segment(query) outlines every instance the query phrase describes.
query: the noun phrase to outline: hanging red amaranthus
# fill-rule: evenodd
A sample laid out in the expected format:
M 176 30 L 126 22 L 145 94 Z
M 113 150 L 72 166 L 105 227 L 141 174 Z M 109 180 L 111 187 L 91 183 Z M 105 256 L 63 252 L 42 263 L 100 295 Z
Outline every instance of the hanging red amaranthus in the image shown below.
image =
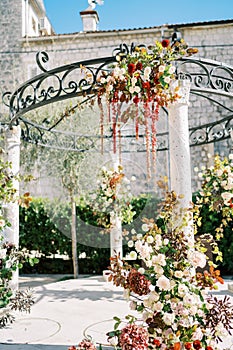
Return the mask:
M 109 74 L 107 71 L 102 71 L 98 79 L 98 97 L 100 101 L 104 95 L 111 106 L 111 121 L 113 132 L 113 151 L 116 152 L 117 148 L 116 139 L 118 122 L 127 122 L 128 119 L 122 118 L 122 113 L 120 106 L 124 103 L 130 104 L 131 102 L 135 107 L 135 114 L 130 116 L 135 122 L 135 128 L 136 140 L 139 136 L 139 124 L 144 124 L 146 140 L 147 156 L 147 160 L 149 165 L 150 143 L 149 141 L 150 135 L 148 123 L 150 118 L 151 130 L 151 142 L 153 162 L 155 165 L 156 155 L 156 122 L 158 119 L 160 107 L 166 106 L 180 98 L 178 86 L 174 88 L 174 83 L 176 80 L 175 67 L 172 62 L 179 59 L 184 56 L 189 56 L 199 51 L 198 50 L 189 48 L 183 40 L 171 44 L 168 39 L 161 42 L 156 41 L 154 46 L 142 47 L 135 47 L 134 52 L 125 56 L 120 56 L 113 69 Z M 143 116 L 139 115 L 140 104 L 143 106 L 142 110 Z M 101 126 L 103 118 L 102 114 L 103 108 L 101 105 Z M 138 120 L 142 117 L 142 123 Z

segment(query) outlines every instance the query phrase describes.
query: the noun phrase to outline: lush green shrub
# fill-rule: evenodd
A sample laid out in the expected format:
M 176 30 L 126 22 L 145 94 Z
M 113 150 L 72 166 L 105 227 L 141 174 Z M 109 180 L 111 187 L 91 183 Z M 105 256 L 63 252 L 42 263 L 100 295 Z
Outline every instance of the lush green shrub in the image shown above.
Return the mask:
M 32 267 L 26 264 L 21 273 L 72 273 L 72 264 L 66 260 L 56 259 L 51 259 L 55 254 L 66 255 L 71 259 L 71 228 L 70 224 L 71 220 L 71 210 L 68 203 L 59 203 L 51 202 L 41 198 L 33 200 L 28 209 L 20 208 L 20 247 L 25 248 L 34 254 L 35 251 L 42 256 L 41 262 Z M 100 273 L 109 266 L 110 248 L 110 243 L 109 234 L 103 234 L 97 223 L 98 217 L 91 212 L 90 208 L 81 201 L 77 207 L 77 248 L 78 256 L 83 255 L 86 257 L 79 259 L 79 273 L 83 274 L 94 273 Z M 130 231 L 133 229 L 137 230 L 141 225 L 141 221 L 144 216 L 151 217 L 155 217 L 155 209 L 159 200 L 148 195 L 133 198 L 132 205 L 136 213 L 134 221 L 130 224 L 123 224 L 123 229 Z M 125 240 L 123 249 L 125 254 L 129 251 Z
M 219 267 L 222 275 L 228 275 L 233 274 L 233 233 L 232 235 L 233 229 L 233 223 L 231 220 L 226 227 L 224 227 L 223 233 L 223 237 L 218 241 L 218 245 L 219 249 L 222 254 L 223 258 L 223 262 L 216 262 Z M 217 212 L 209 209 L 209 204 L 203 204 L 200 211 L 201 222 L 200 226 L 197 226 L 197 234 L 200 235 L 204 234 L 208 234 L 212 235 L 215 240 L 216 238 L 216 230 L 221 224 L 223 218 L 221 212 Z M 193 194 L 193 200 L 196 204 L 196 199 L 198 195 L 198 192 Z M 214 260 L 214 255 L 213 258 Z

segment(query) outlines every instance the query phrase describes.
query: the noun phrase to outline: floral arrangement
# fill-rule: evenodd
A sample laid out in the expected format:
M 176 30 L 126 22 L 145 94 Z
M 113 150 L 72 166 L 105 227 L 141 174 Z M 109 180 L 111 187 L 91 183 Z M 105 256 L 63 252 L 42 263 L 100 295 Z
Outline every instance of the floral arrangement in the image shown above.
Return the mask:
M 189 210 L 182 212 L 182 220 L 176 221 L 174 214 L 180 209 L 179 200 L 174 192 L 167 192 L 157 220 L 144 218 L 142 226 L 142 231 L 133 235 L 127 242 L 139 264 L 130 265 L 118 256 L 111 257 L 111 274 L 109 278 L 117 286 L 123 287 L 128 297 L 132 314 L 128 315 L 122 320 L 114 316 L 115 323 L 114 330 L 107 334 L 109 343 L 116 349 L 129 350 L 144 350 L 148 349 L 171 350 L 215 350 L 219 349 L 218 345 L 226 334 L 231 334 L 233 317 L 233 306 L 230 302 L 228 296 L 221 300 L 208 293 L 223 281 L 212 265 L 204 280 L 194 270 L 199 267 L 205 268 L 207 260 L 205 254 L 196 246 L 194 241 L 190 239 L 185 230 L 189 214 Z M 81 342 L 77 348 L 73 346 L 72 350 L 95 349 L 94 344 L 87 339 L 88 344 Z
M 10 242 L 6 241 L 3 234 L 5 228 L 11 225 L 9 221 L 5 218 L 4 211 L 4 205 L 10 202 L 18 201 L 20 205 L 27 207 L 31 200 L 29 193 L 26 193 L 19 199 L 14 184 L 15 176 L 11 174 L 11 163 L 4 161 L 2 157 L 0 160 L 0 328 L 5 327 L 8 322 L 13 322 L 14 318 L 10 313 L 10 310 L 16 310 L 29 312 L 30 308 L 33 303 L 32 293 L 28 290 L 22 291 L 13 290 L 10 284 L 13 276 L 14 271 L 21 267 L 24 262 L 28 261 L 35 264 L 36 260 L 28 256 L 27 252 L 20 251 L 17 247 Z M 1 149 L 0 153 L 4 153 Z M 5 310 L 2 314 L 1 310 Z
M 175 73 L 176 69 L 173 62 L 185 56 L 190 56 L 198 51 L 197 49 L 189 48 L 183 39 L 172 43 L 166 39 L 154 42 L 156 44 L 146 47 L 136 47 L 132 53 L 127 55 L 118 55 L 116 63 L 111 71 L 102 70 L 97 80 L 97 95 L 101 113 L 100 122 L 101 135 L 103 136 L 104 128 L 104 115 L 102 101 L 104 96 L 109 104 L 109 114 L 107 118 L 107 125 L 111 119 L 113 138 L 113 151 L 116 152 L 117 136 L 120 143 L 120 125 L 127 122 L 130 117 L 135 121 L 135 126 L 136 140 L 139 135 L 139 125 L 143 125 L 145 129 L 147 156 L 148 174 L 150 165 L 149 153 L 151 148 L 154 162 L 155 164 L 156 141 L 156 122 L 158 119 L 160 107 L 166 106 L 180 98 L 179 93 L 179 85 L 175 83 L 177 78 Z M 121 106 L 123 102 L 129 104 L 129 108 L 124 112 L 121 111 Z
M 98 186 L 97 190 L 86 195 L 85 199 L 86 203 L 92 210 L 94 215 L 98 215 L 98 224 L 103 227 L 106 231 L 111 228 L 116 214 L 122 222 L 127 223 L 132 222 L 135 213 L 131 204 L 132 196 L 131 192 L 130 181 L 123 172 L 123 167 L 119 165 L 117 170 L 110 170 L 103 166 L 99 175 L 99 179 L 97 182 Z
M 219 155 L 216 155 L 213 160 L 213 166 L 206 169 L 201 173 L 199 173 L 200 177 L 203 181 L 202 183 L 201 190 L 198 195 L 197 201 L 197 205 L 202 206 L 203 204 L 208 205 L 210 211 L 219 213 L 222 217 L 221 224 L 215 229 L 216 235 L 216 239 L 218 240 L 222 238 L 224 229 L 232 221 L 233 217 L 233 154 L 230 154 L 229 157 L 225 157 L 222 161 Z

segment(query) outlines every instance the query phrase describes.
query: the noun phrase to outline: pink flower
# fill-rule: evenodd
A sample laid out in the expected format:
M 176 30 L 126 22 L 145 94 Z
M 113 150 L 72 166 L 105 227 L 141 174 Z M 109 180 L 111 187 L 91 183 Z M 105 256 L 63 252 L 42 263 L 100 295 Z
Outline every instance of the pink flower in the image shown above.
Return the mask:
M 71 347 L 71 350 L 96 350 L 96 348 L 94 344 L 90 341 L 84 339 L 84 340 L 79 343 L 77 349 L 76 348 L 72 349 Z
M 147 330 L 141 326 L 139 326 L 132 324 L 128 325 L 122 329 L 120 336 L 120 344 L 122 348 L 122 350 L 136 350 L 134 349 L 141 350 L 147 350 L 148 348 L 148 344 L 149 338 Z

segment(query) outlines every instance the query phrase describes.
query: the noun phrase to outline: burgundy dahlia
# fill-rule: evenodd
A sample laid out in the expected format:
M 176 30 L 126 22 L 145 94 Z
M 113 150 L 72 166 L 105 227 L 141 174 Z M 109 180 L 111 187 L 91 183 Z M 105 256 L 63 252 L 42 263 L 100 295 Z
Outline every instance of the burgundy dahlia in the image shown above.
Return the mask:
M 199 340 L 195 340 L 193 343 L 193 346 L 195 350 L 198 350 L 202 348 L 201 342 Z
M 136 70 L 136 65 L 133 63 L 129 63 L 128 66 L 128 72 L 131 76 Z
M 122 348 L 122 350 L 136 350 L 134 349 L 141 350 L 147 350 L 148 348 L 148 344 L 149 338 L 147 330 L 141 326 L 138 326 L 133 324 L 129 324 L 121 330 L 120 339 L 120 344 Z
M 136 65 L 136 70 L 142 70 L 143 66 L 141 62 L 138 62 Z
M 133 99 L 133 101 L 136 105 L 137 104 L 141 101 L 140 100 L 138 96 L 137 94 Z
M 135 269 L 132 269 L 129 274 L 128 277 L 129 290 L 141 296 L 142 295 L 147 295 L 150 291 L 149 287 L 150 285 L 150 281 L 145 278 L 145 276 L 140 273 Z

